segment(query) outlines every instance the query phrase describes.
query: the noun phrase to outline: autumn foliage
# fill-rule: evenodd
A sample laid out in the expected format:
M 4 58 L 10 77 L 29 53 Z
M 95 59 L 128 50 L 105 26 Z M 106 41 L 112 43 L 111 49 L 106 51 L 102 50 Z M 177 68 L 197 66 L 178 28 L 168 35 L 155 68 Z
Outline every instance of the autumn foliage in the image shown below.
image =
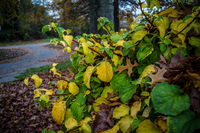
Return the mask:
M 200 54 L 200 39 L 195 36 L 191 36 L 191 32 L 198 36 L 200 25 L 198 21 L 200 12 L 200 6 L 194 6 L 190 15 L 181 14 L 180 8 L 169 8 L 157 13 L 151 14 L 144 12 L 144 8 L 160 8 L 159 0 L 147 0 L 144 4 L 139 1 L 142 14 L 135 19 L 130 25 L 130 31 L 122 30 L 118 33 L 113 31 L 113 24 L 106 18 L 102 17 L 98 19 L 99 24 L 97 28 L 102 28 L 106 30 L 108 34 L 106 35 L 83 34 L 83 36 L 75 38 L 70 34 L 71 30 L 66 30 L 52 23 L 43 27 L 42 32 L 53 30 L 59 33 L 60 39 L 53 39 L 51 41 L 64 47 L 63 51 L 73 52 L 70 57 L 73 67 L 69 70 L 70 76 L 61 72 L 56 69 L 56 63 L 53 64 L 50 71 L 54 73 L 54 78 L 61 79 L 56 83 L 58 91 L 54 88 L 45 89 L 39 87 L 43 80 L 35 74 L 31 77 L 35 82 L 36 88 L 34 92 L 36 100 L 40 104 L 41 108 L 53 104 L 52 117 L 59 125 L 63 125 L 63 131 L 58 132 L 83 132 L 88 133 L 93 132 L 114 133 L 121 132 L 126 133 L 130 132 L 143 133 L 160 133 L 164 132 L 173 133 L 191 133 L 200 128 Z M 74 50 L 71 46 L 72 40 L 79 45 Z M 182 1 L 180 2 L 174 0 L 174 7 L 185 3 Z M 29 78 L 26 78 L 24 82 L 28 85 Z M 46 128 L 43 132 L 48 132 Z

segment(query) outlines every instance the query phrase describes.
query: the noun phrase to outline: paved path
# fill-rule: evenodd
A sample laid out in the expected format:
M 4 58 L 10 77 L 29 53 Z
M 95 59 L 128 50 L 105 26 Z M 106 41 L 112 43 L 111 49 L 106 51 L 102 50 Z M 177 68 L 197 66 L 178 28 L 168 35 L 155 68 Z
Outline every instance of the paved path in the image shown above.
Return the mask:
M 6 82 L 10 81 L 15 80 L 14 76 L 18 75 L 26 69 L 38 67 L 51 64 L 54 62 L 48 62 L 44 60 L 50 59 L 54 57 L 59 55 L 59 52 L 49 48 L 44 47 L 44 45 L 50 44 L 48 43 L 42 43 L 40 44 L 34 44 L 26 45 L 14 46 L 4 47 L 0 47 L 0 49 L 13 48 L 20 48 L 24 49 L 28 51 L 28 54 L 25 55 L 21 57 L 17 57 L 16 59 L 11 59 L 10 63 L 6 63 L 0 64 L 0 83 L 2 82 Z

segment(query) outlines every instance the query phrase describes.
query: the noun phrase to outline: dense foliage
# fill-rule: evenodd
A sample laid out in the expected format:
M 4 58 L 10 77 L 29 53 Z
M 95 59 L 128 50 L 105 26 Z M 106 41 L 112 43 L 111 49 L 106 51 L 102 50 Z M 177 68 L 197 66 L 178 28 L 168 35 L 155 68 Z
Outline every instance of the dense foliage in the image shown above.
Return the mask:
M 34 92 L 36 100 L 40 105 L 41 109 L 46 106 L 48 107 L 53 103 L 52 117 L 59 125 L 63 125 L 63 131 L 58 132 L 71 132 L 78 131 L 87 133 L 94 132 L 114 133 L 121 132 L 130 132 L 145 133 L 149 132 L 156 133 L 166 132 L 171 133 L 191 133 L 200 128 L 200 53 L 200 40 L 198 37 L 200 25 L 199 20 L 200 6 L 194 6 L 193 3 L 184 3 L 184 0 L 174 1 L 175 8 L 171 7 L 160 12 L 151 14 L 144 12 L 145 8 L 151 8 L 155 7 L 159 9 L 160 5 L 158 0 L 147 0 L 144 4 L 139 0 L 138 4 L 140 5 L 142 14 L 135 19 L 130 25 L 130 31 L 123 29 L 118 33 L 113 31 L 113 24 L 106 18 L 102 17 L 98 19 L 99 24 L 98 29 L 102 28 L 106 30 L 108 34 L 104 35 L 84 34 L 75 38 L 70 35 L 71 30 L 59 27 L 54 23 L 43 26 L 42 33 L 51 30 L 57 31 L 61 39 L 56 39 L 50 40 L 57 44 L 64 46 L 63 51 L 67 50 L 69 52 L 74 51 L 70 57 L 72 64 L 72 68 L 70 69 L 71 77 L 56 69 L 56 63 L 53 64 L 50 71 L 54 73 L 54 78 L 61 79 L 56 83 L 58 91 L 54 88 L 45 89 L 39 87 L 43 80 L 36 75 L 25 79 L 25 82 L 28 86 L 28 79 L 34 79 L 36 88 Z M 189 15 L 185 14 L 180 8 L 182 4 L 190 4 L 195 7 L 193 7 Z M 72 40 L 79 45 L 75 49 L 71 48 Z M 54 132 L 45 130 L 42 132 Z M 141 23 L 137 23 L 139 19 Z

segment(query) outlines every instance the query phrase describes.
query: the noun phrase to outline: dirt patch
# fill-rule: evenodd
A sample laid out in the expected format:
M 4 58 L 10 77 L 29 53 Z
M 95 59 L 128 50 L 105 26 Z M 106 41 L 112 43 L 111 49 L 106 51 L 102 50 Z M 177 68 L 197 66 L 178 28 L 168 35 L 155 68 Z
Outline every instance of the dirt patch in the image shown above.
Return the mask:
M 33 99 L 34 95 L 34 91 L 35 89 L 33 80 L 28 81 L 30 82 L 28 88 L 24 83 L 23 81 L 17 81 L 12 83 L 8 83 L 0 85 L 0 132 L 5 133 L 39 133 L 46 128 L 50 130 L 59 131 L 57 130 L 62 130 L 62 125 L 60 126 L 55 122 L 53 120 L 51 115 L 52 105 L 51 105 L 49 109 L 44 108 L 42 111 L 39 111 L 39 105 L 38 103 L 34 104 L 34 100 Z M 49 79 L 43 79 L 43 81 L 40 87 L 41 88 L 43 88 L 48 89 L 48 85 Z M 42 73 L 37 75 L 42 76 L 53 76 L 53 75 L 49 73 L 43 74 Z M 57 89 L 55 85 L 51 85 L 51 89 L 55 91 Z M 64 74 L 69 74 L 69 72 L 65 70 Z M 53 81 L 57 82 L 56 78 L 50 80 Z
M 22 56 L 28 53 L 28 51 L 24 49 L 13 48 L 11 49 L 0 49 L 0 61 L 6 60 L 18 57 Z

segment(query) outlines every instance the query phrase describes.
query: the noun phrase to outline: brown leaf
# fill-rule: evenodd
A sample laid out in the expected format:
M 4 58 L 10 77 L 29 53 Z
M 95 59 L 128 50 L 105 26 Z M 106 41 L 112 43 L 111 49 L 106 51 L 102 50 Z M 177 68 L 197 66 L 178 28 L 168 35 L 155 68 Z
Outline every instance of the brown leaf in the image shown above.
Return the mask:
M 200 86 L 199 88 L 195 88 L 190 86 L 190 88 L 193 88 L 192 91 L 189 96 L 190 96 L 190 102 L 192 106 L 194 109 L 194 111 L 198 114 L 196 115 L 200 115 Z
M 125 70 L 128 69 L 128 72 L 129 78 L 132 72 L 132 68 L 139 65 L 136 61 L 137 60 L 134 60 L 134 64 L 132 65 L 130 61 L 130 59 L 126 58 L 126 62 L 127 64 L 128 65 L 124 66 L 119 65 L 117 69 L 113 71 L 116 71 L 114 72 L 119 71 L 119 73 L 120 73 Z
M 150 73 L 147 73 L 147 75 L 153 80 L 150 82 L 146 82 L 152 85 L 153 86 L 156 84 L 154 83 L 163 82 L 168 81 L 166 80 L 168 79 L 163 77 L 165 73 L 167 70 L 163 67 L 162 69 L 158 68 L 158 72 L 154 75 Z

